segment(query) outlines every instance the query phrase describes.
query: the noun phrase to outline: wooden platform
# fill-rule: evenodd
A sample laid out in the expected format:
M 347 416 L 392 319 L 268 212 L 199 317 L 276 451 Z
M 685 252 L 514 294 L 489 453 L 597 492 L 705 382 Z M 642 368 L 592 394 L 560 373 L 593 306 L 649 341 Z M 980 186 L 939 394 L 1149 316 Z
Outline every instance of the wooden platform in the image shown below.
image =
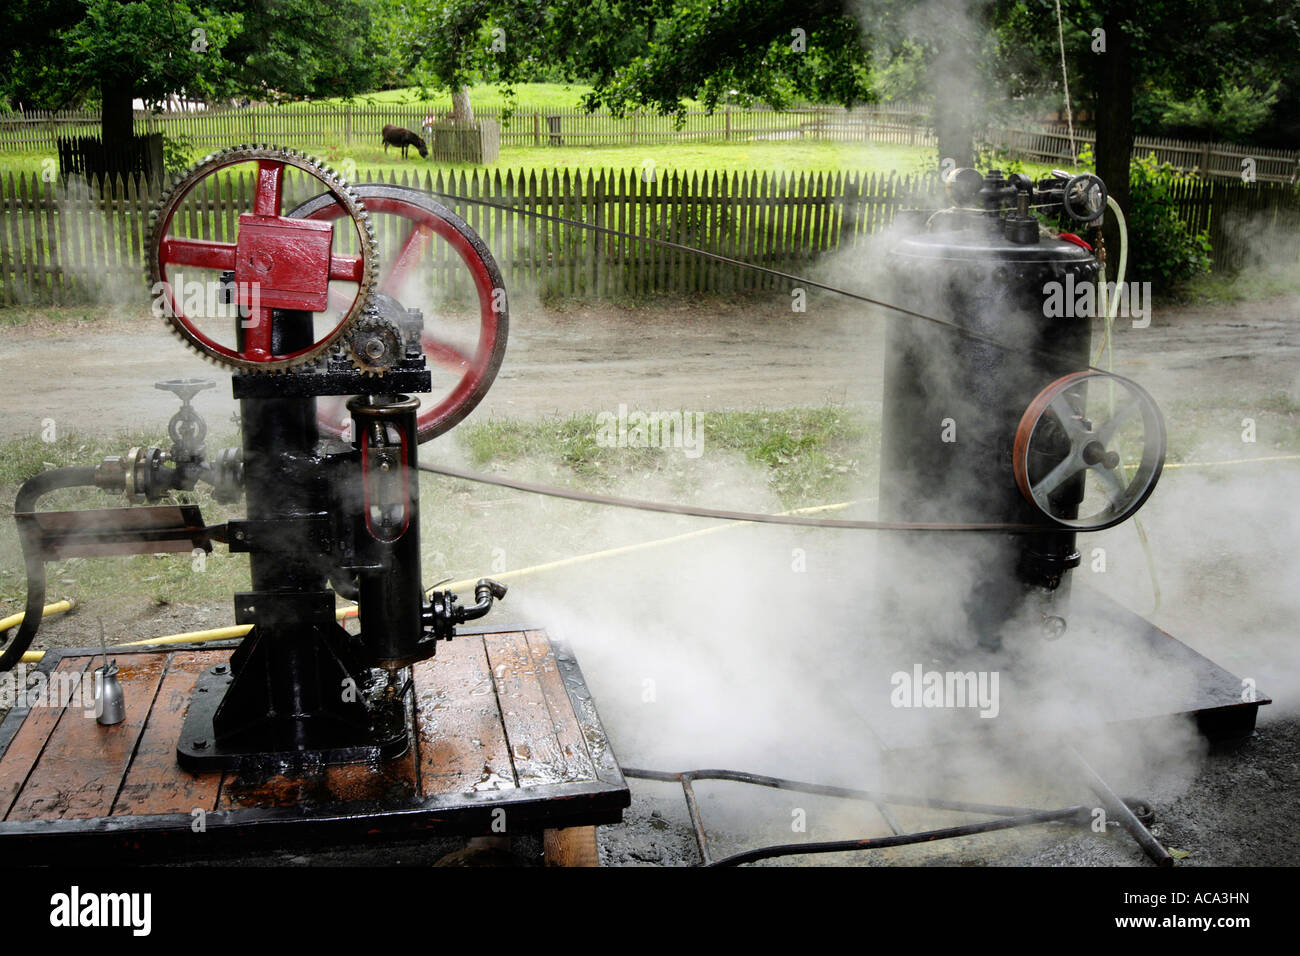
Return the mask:
M 104 728 L 79 705 L 15 707 L 0 726 L 0 860 L 8 861 L 92 843 L 97 850 L 128 850 L 138 855 L 212 853 L 222 846 L 334 843 L 397 835 L 510 833 L 618 822 L 631 799 L 575 659 L 541 630 L 463 633 L 413 669 L 414 743 L 406 755 L 386 764 L 333 766 L 302 775 L 247 779 L 232 773 L 190 774 L 176 765 L 175 747 L 199 673 L 228 659 L 235 644 L 115 650 L 126 701 L 126 721 Z M 96 650 L 50 650 L 38 668 L 53 683 L 98 667 Z

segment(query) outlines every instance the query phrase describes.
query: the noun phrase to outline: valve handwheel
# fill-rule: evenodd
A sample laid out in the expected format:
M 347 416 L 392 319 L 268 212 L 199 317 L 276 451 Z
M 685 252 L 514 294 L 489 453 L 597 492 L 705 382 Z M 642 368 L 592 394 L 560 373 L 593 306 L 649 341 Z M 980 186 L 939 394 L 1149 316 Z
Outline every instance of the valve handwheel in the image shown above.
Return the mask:
M 1138 510 L 1153 491 L 1163 467 L 1167 435 L 1161 413 L 1151 396 L 1132 380 L 1095 370 L 1069 374 L 1048 385 L 1030 404 L 1021 419 L 1014 439 L 1012 461 L 1016 482 L 1025 499 L 1058 524 L 1081 530 L 1101 530 L 1122 522 Z
M 426 330 L 420 335 L 423 351 L 430 364 L 449 373 L 454 382 L 443 395 L 423 404 L 417 416 L 417 436 L 420 443 L 442 434 L 466 417 L 487 393 L 504 358 L 508 332 L 508 307 L 502 275 L 485 243 L 459 216 L 426 194 L 409 188 L 380 184 L 359 184 L 352 188 L 371 214 L 390 214 L 411 221 L 410 231 L 398 251 L 386 257 L 386 270 L 378 282 L 378 292 L 400 301 L 407 283 L 428 259 L 428 251 L 437 236 L 455 251 L 472 279 L 478 314 L 478 338 L 472 354 Z M 308 221 L 333 221 L 347 212 L 331 194 L 322 194 L 293 209 L 288 215 Z M 343 427 L 342 405 L 321 400 L 318 424 L 322 434 L 340 435 Z
M 244 371 L 279 372 L 315 360 L 339 341 L 362 315 L 374 290 L 378 259 L 377 246 L 365 208 L 350 187 L 325 166 L 293 150 L 264 146 L 245 146 L 216 152 L 184 174 L 166 195 L 152 215 L 147 248 L 147 268 L 154 292 L 161 297 L 165 316 L 183 340 L 211 359 Z M 202 183 L 240 164 L 257 164 L 251 211 L 240 216 L 235 243 L 197 237 L 210 235 L 206 209 L 178 217 L 177 212 Z M 240 330 L 230 345 L 221 342 L 199 324 L 203 316 L 187 314 L 192 298 L 172 280 L 172 267 L 182 276 L 181 267 L 233 272 L 235 301 L 241 307 Z M 296 219 L 281 214 L 286 166 L 301 170 L 321 183 L 341 213 L 351 218 L 357 234 L 358 255 L 335 254 L 333 226 Z M 326 333 L 305 347 L 279 353 L 272 334 L 272 309 L 290 309 L 322 314 L 330 310 L 330 281 L 356 284 L 356 290 Z M 173 235 L 173 228 L 188 221 L 190 235 Z

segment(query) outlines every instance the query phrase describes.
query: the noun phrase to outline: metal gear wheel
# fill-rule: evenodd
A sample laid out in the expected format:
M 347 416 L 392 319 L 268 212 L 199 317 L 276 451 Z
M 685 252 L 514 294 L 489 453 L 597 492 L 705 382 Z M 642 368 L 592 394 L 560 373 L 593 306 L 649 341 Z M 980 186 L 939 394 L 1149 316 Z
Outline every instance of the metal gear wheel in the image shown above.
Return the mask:
M 381 376 L 404 358 L 405 344 L 398 329 L 378 315 L 371 312 L 358 320 L 347 337 L 347 353 L 356 367 L 364 373 Z
M 216 151 L 178 178 L 151 213 L 146 246 L 146 272 L 153 292 L 164 297 L 164 318 L 183 342 L 214 362 L 246 373 L 281 373 L 321 358 L 342 342 L 368 309 L 378 276 L 378 253 L 373 228 L 364 205 L 350 185 L 324 164 L 297 151 L 263 144 L 242 146 Z M 277 236 L 268 241 L 272 252 L 285 248 L 285 261 L 300 257 L 304 247 L 324 254 L 306 257 L 307 269 L 313 272 L 314 290 L 303 295 L 294 288 L 281 293 L 291 301 L 274 301 L 259 310 L 262 314 L 243 323 L 247 331 L 239 348 L 223 345 L 201 332 L 179 305 L 166 272 L 170 264 L 236 272 L 237 280 L 243 268 L 259 268 L 274 276 L 274 256 L 254 248 L 246 263 L 238 259 L 246 244 L 172 237 L 167 233 L 181 203 L 201 181 L 232 165 L 257 162 L 258 180 L 249 219 Z M 354 257 L 329 254 L 329 241 L 322 235 L 309 234 L 282 215 L 280 189 L 285 165 L 300 169 L 322 183 L 356 225 L 360 254 Z M 309 346 L 284 355 L 271 353 L 270 314 L 272 308 L 304 308 L 303 302 L 314 297 L 318 306 L 305 311 L 324 311 L 329 280 L 354 281 L 359 288 L 350 305 L 334 327 Z

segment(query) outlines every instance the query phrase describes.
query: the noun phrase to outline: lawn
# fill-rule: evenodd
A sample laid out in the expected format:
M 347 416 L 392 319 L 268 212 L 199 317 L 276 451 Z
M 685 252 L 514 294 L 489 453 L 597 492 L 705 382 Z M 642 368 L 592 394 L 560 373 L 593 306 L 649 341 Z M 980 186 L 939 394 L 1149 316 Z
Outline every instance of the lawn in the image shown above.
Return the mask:
M 814 172 L 916 172 L 928 167 L 932 158 L 925 148 L 863 143 L 839 143 L 807 139 L 801 140 L 666 143 L 634 146 L 502 146 L 499 159 L 486 168 L 504 170 L 617 168 L 641 170 L 651 161 L 657 171 Z M 360 181 L 382 174 L 422 171 L 471 171 L 485 167 L 470 164 L 440 163 L 421 159 L 413 150 L 405 161 L 395 149 L 385 153 L 381 144 L 344 146 L 296 143 L 290 139 L 276 145 L 299 148 L 338 169 L 346 169 L 348 159 L 355 163 Z M 47 156 L 41 152 L 0 154 L 0 175 L 39 173 Z M 194 163 L 203 158 L 206 150 L 194 149 L 189 157 Z
M 786 508 L 833 502 L 852 496 L 852 489 L 874 479 L 871 450 L 879 441 L 878 413 L 845 406 L 709 413 L 703 425 L 709 436 L 709 455 L 691 460 L 672 448 L 609 448 L 598 445 L 596 417 L 550 418 L 533 423 L 502 418 L 457 429 L 449 438 L 477 470 L 498 470 L 593 491 L 655 497 L 669 487 L 675 500 L 692 500 L 711 507 L 725 504 L 713 473 L 720 460 L 764 485 Z M 518 567 L 640 540 L 610 530 L 608 510 L 592 504 L 557 503 L 495 488 L 421 474 L 422 526 L 438 530 L 424 541 L 425 577 L 474 576 L 485 572 L 483 541 L 496 542 L 510 551 L 512 566 Z M 235 591 L 249 588 L 247 559 L 221 546 L 199 561 L 191 553 L 72 559 L 49 564 L 50 595 L 93 596 L 103 610 L 145 605 L 222 603 Z M 121 454 L 127 447 L 169 444 L 162 434 L 123 434 L 117 438 L 67 434 L 48 444 L 35 435 L 0 444 L 0 612 L 22 607 L 25 582 L 15 526 L 8 505 L 24 478 L 53 466 L 94 464 L 105 454 Z M 114 507 L 124 499 L 91 489 L 71 489 L 50 494 L 41 506 L 46 509 Z M 207 523 L 216 524 L 241 515 L 245 504 L 219 505 L 203 487 L 170 497 L 199 505 Z M 702 527 L 693 519 L 659 516 L 647 526 L 646 539 Z M 208 436 L 209 452 L 236 443 L 235 434 Z

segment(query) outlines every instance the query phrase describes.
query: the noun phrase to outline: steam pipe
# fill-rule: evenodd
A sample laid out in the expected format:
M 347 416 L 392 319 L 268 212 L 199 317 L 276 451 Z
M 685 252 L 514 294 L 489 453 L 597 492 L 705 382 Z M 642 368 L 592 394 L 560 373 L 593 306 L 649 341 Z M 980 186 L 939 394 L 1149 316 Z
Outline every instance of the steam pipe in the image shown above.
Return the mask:
M 20 661 L 32 642 L 39 628 L 45 603 L 46 587 L 44 556 L 34 547 L 33 534 L 29 525 L 20 521 L 19 536 L 26 568 L 27 586 L 27 599 L 22 622 L 12 640 L 0 656 L 0 672 L 10 670 Z M 16 496 L 14 508 L 15 515 L 32 514 L 41 497 L 56 490 L 74 487 L 95 486 L 95 468 L 78 466 L 52 469 L 36 475 L 24 482 Z
M 507 587 L 493 580 L 484 578 L 478 581 L 475 588 L 475 604 L 457 609 L 456 616 L 459 622 L 474 620 L 482 617 L 487 614 L 493 605 L 493 601 L 503 599 L 507 592 Z

